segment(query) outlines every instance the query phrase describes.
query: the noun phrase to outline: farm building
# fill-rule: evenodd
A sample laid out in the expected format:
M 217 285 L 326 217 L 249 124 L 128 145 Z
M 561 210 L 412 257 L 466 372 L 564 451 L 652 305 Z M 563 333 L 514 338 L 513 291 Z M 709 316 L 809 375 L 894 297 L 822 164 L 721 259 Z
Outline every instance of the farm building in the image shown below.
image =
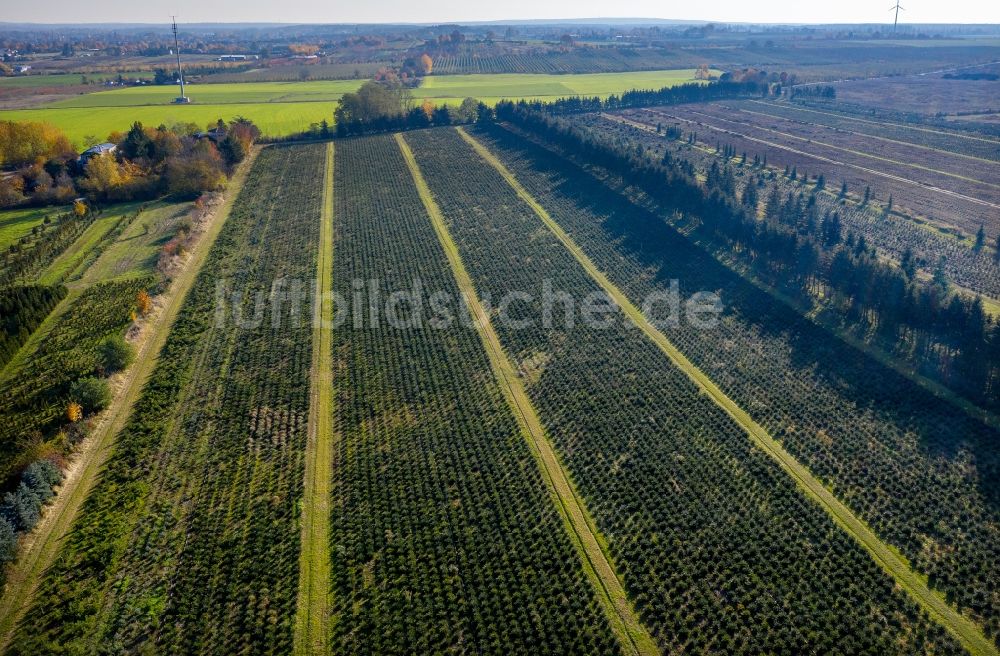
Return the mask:
M 113 153 L 117 150 L 117 146 L 115 144 L 106 142 L 92 146 L 79 155 L 78 161 L 82 165 L 86 165 L 91 158 L 95 156 Z

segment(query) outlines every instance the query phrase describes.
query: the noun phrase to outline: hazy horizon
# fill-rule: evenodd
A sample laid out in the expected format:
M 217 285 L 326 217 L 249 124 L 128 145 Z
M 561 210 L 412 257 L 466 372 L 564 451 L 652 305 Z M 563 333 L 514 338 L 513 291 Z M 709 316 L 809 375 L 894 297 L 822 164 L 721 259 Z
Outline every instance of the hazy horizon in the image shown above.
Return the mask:
M 82 4 L 65 0 L 54 0 L 42 6 L 24 3 L 7 7 L 5 23 L 69 24 L 154 24 L 166 22 L 170 15 L 177 15 L 180 22 L 191 23 L 394 24 L 407 23 L 417 24 L 565 20 L 577 21 L 666 20 L 771 24 L 892 24 L 891 0 L 880 4 L 853 0 L 820 6 L 786 0 L 772 0 L 751 5 L 733 0 L 721 0 L 709 6 L 691 4 L 664 10 L 663 4 L 647 0 L 627 0 L 615 4 L 615 10 L 609 13 L 606 4 L 597 0 L 583 0 L 572 3 L 553 2 L 543 3 L 515 0 L 494 6 L 456 6 L 446 0 L 436 0 L 420 5 L 393 0 L 357 4 L 339 10 L 315 0 L 299 0 L 284 3 L 279 7 L 262 0 L 249 0 L 238 7 L 238 16 L 231 15 L 231 6 L 217 0 L 179 0 L 173 3 L 138 4 L 121 0 L 106 0 L 92 4 Z M 1000 4 L 979 0 L 958 5 L 945 4 L 928 0 L 906 0 L 900 13 L 900 24 L 1000 24 Z

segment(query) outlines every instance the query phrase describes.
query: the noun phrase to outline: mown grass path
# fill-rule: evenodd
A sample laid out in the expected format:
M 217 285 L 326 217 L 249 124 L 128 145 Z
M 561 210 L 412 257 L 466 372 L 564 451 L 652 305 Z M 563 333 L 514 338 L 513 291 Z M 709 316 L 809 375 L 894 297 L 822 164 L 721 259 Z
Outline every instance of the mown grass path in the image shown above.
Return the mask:
M 121 389 L 90 434 L 80 447 L 73 466 L 75 473 L 64 480 L 53 503 L 46 508 L 42 519 L 34 530 L 22 543 L 18 558 L 8 571 L 7 583 L 0 598 L 0 653 L 6 648 L 21 618 L 30 606 L 42 576 L 55 559 L 64 538 L 70 531 L 77 515 L 94 485 L 105 462 L 112 452 L 117 434 L 126 424 L 147 380 L 155 367 L 170 330 L 216 239 L 227 219 L 231 208 L 258 151 L 255 149 L 229 183 L 226 199 L 194 248 L 186 267 L 175 279 L 166 295 L 166 303 L 155 325 L 149 327 L 150 333 L 136 355 L 135 364 L 126 372 Z
M 501 343 L 476 293 L 474 285 L 462 261 L 459 251 L 448 230 L 443 214 L 433 197 L 410 148 L 400 133 L 396 138 L 420 196 L 468 306 L 500 387 L 540 468 L 569 534 L 580 555 L 585 570 L 626 653 L 644 655 L 660 654 L 655 642 L 643 625 L 628 599 L 625 589 L 606 551 L 605 542 L 569 479 L 512 363 L 503 350 Z
M 318 303 L 313 325 L 310 403 L 305 461 L 304 492 L 301 508 L 301 539 L 298 592 L 293 644 L 293 653 L 303 655 L 328 653 L 328 624 L 330 613 L 330 576 L 329 521 L 334 431 L 333 427 L 332 344 L 333 301 L 331 295 L 333 280 L 333 189 L 334 147 L 331 143 L 327 145 L 317 267 L 316 291 Z
M 995 644 L 985 636 L 978 626 L 947 603 L 943 597 L 929 588 L 925 578 L 914 571 L 900 553 L 877 537 L 872 530 L 789 453 L 667 339 L 605 274 L 601 272 L 577 244 L 529 193 L 495 155 L 460 128 L 456 129 L 485 161 L 492 165 L 539 218 L 635 325 L 720 407 L 747 431 L 751 439 L 795 480 L 808 496 L 821 505 L 838 524 L 858 541 L 887 572 L 939 623 L 951 632 L 967 650 L 974 654 L 999 654 Z

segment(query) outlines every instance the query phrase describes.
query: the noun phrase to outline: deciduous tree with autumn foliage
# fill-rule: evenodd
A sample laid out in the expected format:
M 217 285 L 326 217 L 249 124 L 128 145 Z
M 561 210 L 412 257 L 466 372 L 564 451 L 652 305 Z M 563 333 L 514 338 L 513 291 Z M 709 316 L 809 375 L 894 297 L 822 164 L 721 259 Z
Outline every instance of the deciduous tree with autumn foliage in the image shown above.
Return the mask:
M 139 312 L 142 316 L 146 316 L 151 312 L 153 307 L 152 300 L 147 290 L 142 290 L 138 292 L 136 299 L 136 306 Z
M 19 167 L 13 175 L 7 175 L 0 179 L 0 207 L 34 204 L 69 203 L 78 195 L 85 194 L 94 202 L 144 199 L 169 194 L 179 198 L 193 198 L 203 192 L 217 190 L 224 185 L 226 178 L 249 153 L 253 143 L 260 137 L 260 131 L 249 119 L 238 117 L 227 124 L 221 120 L 209 126 L 209 131 L 198 132 L 195 125 L 149 128 L 135 121 L 127 132 L 112 132 L 107 140 L 118 149 L 79 159 L 63 134 L 49 124 L 0 122 L 0 166 Z

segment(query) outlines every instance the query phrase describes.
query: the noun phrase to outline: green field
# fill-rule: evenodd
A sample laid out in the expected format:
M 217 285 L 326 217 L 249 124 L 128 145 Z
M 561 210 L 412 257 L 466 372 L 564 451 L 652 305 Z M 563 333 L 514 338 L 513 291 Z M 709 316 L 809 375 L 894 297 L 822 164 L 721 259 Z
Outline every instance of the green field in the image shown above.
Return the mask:
M 284 102 L 329 102 L 339 99 L 343 93 L 356 90 L 364 80 L 336 80 L 332 81 L 242 83 L 230 83 L 198 85 L 194 84 L 186 86 L 186 93 L 198 104 L 214 104 Z M 144 105 L 169 105 L 178 95 L 178 87 L 171 86 L 139 86 L 116 89 L 81 95 L 47 104 L 44 108 L 117 107 L 130 107 Z
M 48 207 L 44 208 L 28 208 L 0 211 L 0 251 L 4 250 L 21 238 L 31 233 L 32 228 L 40 224 L 47 215 L 58 213 L 58 208 Z
M 220 118 L 227 120 L 240 116 L 252 119 L 265 135 L 279 136 L 306 129 L 309 124 L 326 118 L 332 122 L 333 105 L 324 103 L 256 103 L 248 104 L 117 107 L 107 108 L 39 109 L 0 111 L 0 120 L 41 121 L 50 122 L 63 130 L 78 147 L 84 147 L 87 142 L 104 140 L 111 131 L 125 131 L 135 120 L 153 126 L 192 122 L 204 127 Z
M 27 88 L 80 85 L 83 75 L 92 81 L 117 78 L 118 72 L 103 72 L 90 74 L 72 73 L 26 75 L 8 77 L 0 77 L 0 87 L 13 88 Z M 152 73 L 148 71 L 134 71 L 121 74 L 127 79 L 146 78 L 152 78 Z
M 310 124 L 326 119 L 332 122 L 333 104 L 342 94 L 353 90 L 362 84 L 362 80 L 212 84 L 188 86 L 188 95 L 195 101 L 189 105 L 174 105 L 170 103 L 177 94 L 176 87 L 134 87 L 82 95 L 52 103 L 41 108 L 0 111 L 0 120 L 26 120 L 50 122 L 62 129 L 80 147 L 88 141 L 102 139 L 115 130 L 124 131 L 134 120 L 152 126 L 191 122 L 203 127 L 221 118 L 227 120 L 240 116 L 251 118 L 267 136 L 282 136 L 307 129 Z M 554 75 L 524 74 L 430 76 L 413 93 L 415 99 L 430 98 L 437 104 L 457 105 L 466 97 L 472 96 L 491 104 L 505 98 L 553 99 L 572 95 L 605 96 L 633 88 L 657 88 L 693 81 L 693 69 L 596 74 Z
M 96 219 L 72 245 L 58 257 L 52 263 L 43 273 L 39 279 L 39 283 L 51 285 L 57 284 L 68 278 L 79 274 L 84 268 L 93 250 L 116 225 L 123 215 L 117 212 L 109 212 Z
M 473 97 L 523 98 L 554 98 L 578 95 L 606 97 L 611 94 L 635 88 L 660 88 L 694 81 L 695 69 L 614 73 L 564 74 L 487 74 L 432 76 L 425 78 L 421 87 L 415 90 L 415 96 L 432 98 Z
M 78 85 L 81 81 L 81 74 L 53 74 L 51 75 L 26 75 L 0 78 L 0 88 L 25 88 Z
M 107 246 L 93 264 L 87 268 L 82 280 L 87 284 L 145 276 L 154 273 L 162 246 L 175 235 L 178 228 L 187 218 L 192 203 L 158 201 L 147 205 L 141 214 L 112 242 Z M 134 211 L 133 205 L 126 205 L 127 211 Z

